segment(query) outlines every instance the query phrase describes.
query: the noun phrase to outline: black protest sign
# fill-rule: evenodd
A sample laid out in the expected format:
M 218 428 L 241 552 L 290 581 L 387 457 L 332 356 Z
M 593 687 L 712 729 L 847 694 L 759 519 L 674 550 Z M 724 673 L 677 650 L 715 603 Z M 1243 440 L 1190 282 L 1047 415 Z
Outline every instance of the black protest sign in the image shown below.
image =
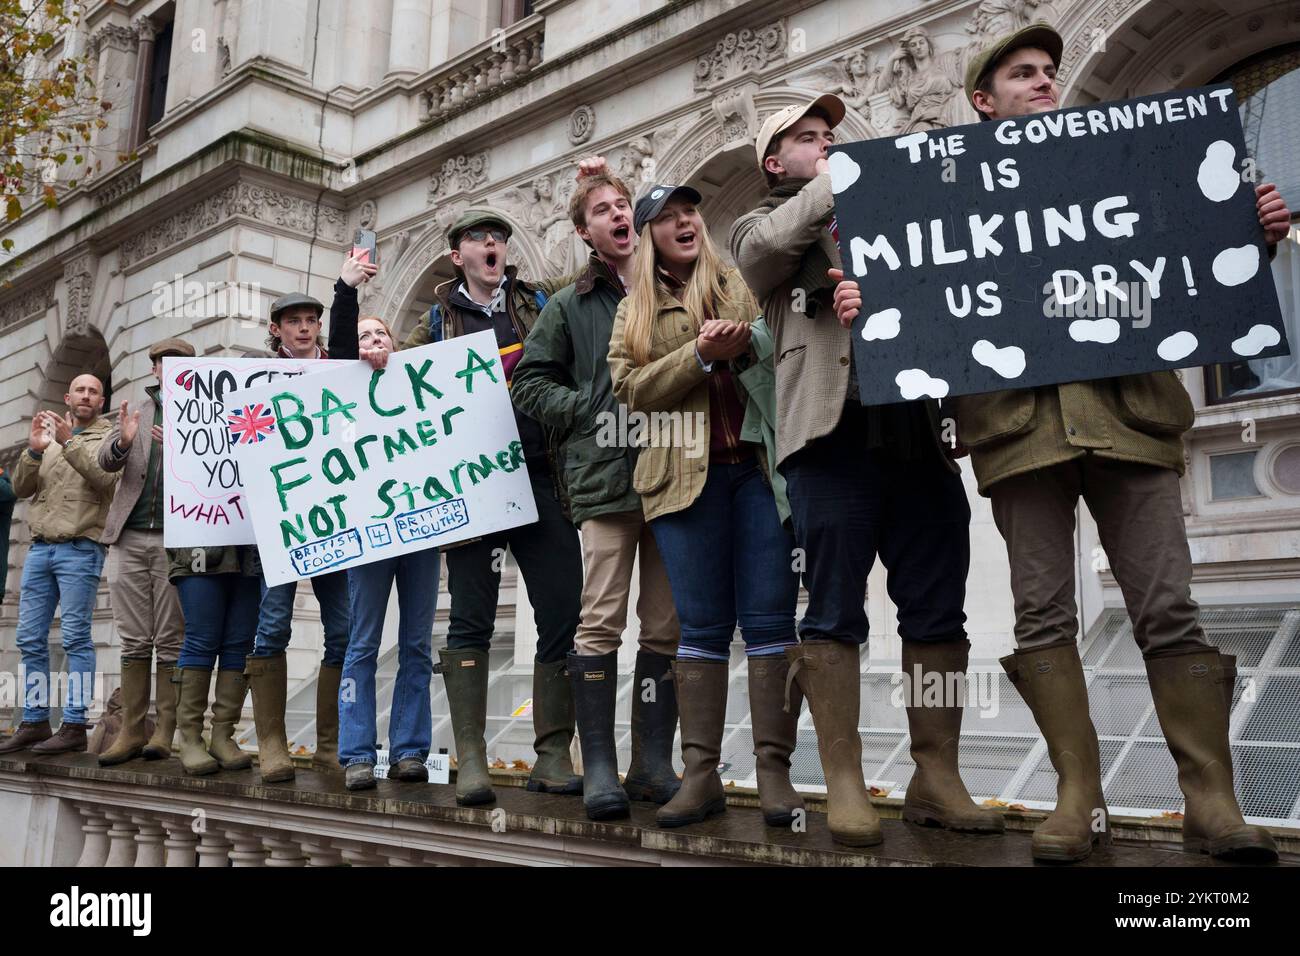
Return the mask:
M 1236 100 L 1229 87 L 1195 89 L 834 147 L 829 157 L 844 275 L 858 278 L 864 304 L 852 329 L 861 398 L 866 405 L 975 393 L 1289 354 L 1256 206 L 1253 162 L 1247 157 Z

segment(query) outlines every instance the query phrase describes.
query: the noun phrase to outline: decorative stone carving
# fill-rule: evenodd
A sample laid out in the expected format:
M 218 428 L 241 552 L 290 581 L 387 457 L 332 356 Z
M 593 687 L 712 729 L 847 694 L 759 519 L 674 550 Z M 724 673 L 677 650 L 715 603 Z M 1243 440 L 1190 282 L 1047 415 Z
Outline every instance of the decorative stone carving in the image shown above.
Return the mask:
M 348 232 L 345 214 L 337 208 L 278 191 L 259 184 L 240 181 L 126 239 L 121 245 L 120 262 L 124 269 L 145 258 L 189 239 L 195 235 L 237 216 L 284 228 L 300 235 L 313 235 L 341 245 L 347 238 Z
M 137 29 L 109 22 L 93 33 L 87 42 L 87 52 L 89 60 L 94 60 L 105 47 L 111 47 L 127 53 L 133 52 L 137 49 L 138 41 Z
M 153 42 L 156 38 L 157 32 L 157 28 L 152 21 L 147 17 L 143 16 L 137 18 L 133 23 L 137 35 L 140 41 L 147 42 Z
M 657 179 L 657 154 L 662 154 L 664 147 L 672 142 L 677 132 L 677 124 L 664 125 L 649 133 L 635 137 L 620 151 L 611 156 L 610 165 L 635 193 L 639 185 L 651 183 Z
M 705 158 L 724 146 L 735 141 L 749 139 L 748 127 L 743 121 L 733 118 L 709 132 L 701 141 L 697 143 L 680 158 L 666 176 L 656 177 L 665 182 L 683 182 L 693 170 L 699 167 Z
M 720 124 L 724 124 L 733 116 L 745 122 L 749 137 L 756 137 L 759 127 L 754 99 L 759 87 L 754 83 L 746 83 L 739 87 L 720 94 L 713 99 L 711 107 Z
M 473 154 L 463 154 L 445 161 L 440 171 L 433 174 L 430 178 L 428 193 L 428 200 L 431 205 L 436 199 L 458 192 L 469 192 L 482 185 L 488 178 L 489 154 L 485 151 Z
M 567 166 L 544 174 L 517 188 L 506 189 L 500 201 L 502 208 L 540 239 L 547 270 L 555 274 L 563 274 L 569 267 L 573 257 L 573 230 L 568 215 L 568 204 L 577 182 L 571 167 Z
M 90 308 L 93 289 L 93 262 L 91 254 L 85 253 L 65 263 L 63 279 L 66 284 L 66 301 L 65 334 L 70 338 L 76 338 L 88 335 L 90 328 Z
M 772 63 L 786 58 L 787 38 L 785 24 L 779 20 L 755 30 L 747 28 L 727 35 L 717 43 L 711 53 L 697 60 L 694 77 L 696 90 L 700 91 L 712 88 L 744 74 L 760 72 Z
M 27 290 L 0 304 L 0 330 L 30 318 L 45 313 L 48 309 L 56 304 L 56 287 L 54 281 L 49 281 Z
M 858 111 L 865 120 L 870 120 L 872 113 L 870 97 L 882 88 L 880 80 L 882 68 L 865 45 L 851 50 L 830 61 L 798 75 L 792 81 L 796 85 L 809 87 L 820 92 L 828 92 L 839 96 L 847 106 Z
M 359 224 L 360 228 L 373 230 L 377 221 L 377 205 L 374 200 L 367 200 L 362 202 L 359 208 Z
M 217 48 L 219 63 L 220 74 L 222 77 L 226 76 L 231 72 L 232 66 L 232 57 L 230 47 L 224 35 L 217 38 Z
M 878 81 L 888 93 L 890 102 L 898 113 L 893 132 L 901 134 L 939 129 L 963 123 L 969 118 L 960 110 L 963 105 L 964 57 L 961 51 L 936 52 L 932 39 L 925 27 L 917 26 L 908 30 L 898 39 L 896 48 Z
M 1126 18 L 1129 10 L 1138 4 L 1141 0 L 1111 0 L 1098 11 L 1089 16 L 1087 25 L 1076 31 L 1072 37 L 1067 37 L 1057 78 L 1060 85 L 1064 86 L 1069 82 L 1072 72 L 1083 59 L 1096 48 L 1098 35 L 1107 36 L 1114 26 Z
M 101 207 L 111 204 L 139 187 L 141 180 L 142 167 L 137 163 L 133 169 L 109 179 L 103 187 L 95 191 L 93 195 L 96 206 Z
M 588 105 L 583 105 L 576 108 L 569 117 L 568 132 L 569 141 L 575 146 L 589 141 L 594 133 L 596 118 L 594 109 Z

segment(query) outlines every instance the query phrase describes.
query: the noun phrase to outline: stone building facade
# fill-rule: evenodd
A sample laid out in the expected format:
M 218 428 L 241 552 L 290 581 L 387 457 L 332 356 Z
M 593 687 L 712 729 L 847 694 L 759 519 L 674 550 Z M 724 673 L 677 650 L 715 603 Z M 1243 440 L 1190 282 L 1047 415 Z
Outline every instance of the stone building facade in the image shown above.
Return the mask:
M 753 136 L 768 113 L 821 92 L 836 91 L 850 107 L 842 138 L 875 137 L 975 120 L 960 91 L 965 62 L 985 40 L 1038 19 L 1053 23 L 1067 41 L 1060 75 L 1067 106 L 1228 79 L 1270 89 L 1253 131 L 1263 170 L 1300 209 L 1300 163 L 1295 159 L 1300 5 L 1296 0 L 662 0 L 122 0 L 91 3 L 83 28 L 63 41 L 94 59 L 111 121 L 95 138 L 107 172 L 64 196 L 58 209 L 31 211 L 4 232 L 23 252 L 0 299 L 0 464 L 15 460 L 36 410 L 58 404 L 71 375 L 88 368 L 111 380 L 114 400 L 138 397 L 150 378 L 147 347 L 166 335 L 184 334 L 202 354 L 239 354 L 264 345 L 267 303 L 285 291 L 304 290 L 327 302 L 345 249 L 358 226 L 378 232 L 381 272 L 363 289 L 362 311 L 385 316 L 403 333 L 427 312 L 435 284 L 450 273 L 444 229 L 469 204 L 497 206 L 514 227 L 509 254 L 527 276 L 569 271 L 585 254 L 565 215 L 577 158 L 601 152 L 628 181 L 686 182 L 698 188 L 715 238 L 764 192 L 753 158 Z M 1300 603 L 1300 376 L 1289 359 L 1267 369 L 1187 369 L 1182 375 L 1198 409 L 1183 487 L 1200 601 L 1220 605 Z M 1010 648 L 1012 616 L 1005 551 L 966 466 L 973 511 L 969 613 L 976 656 L 987 661 Z M 1078 593 L 1085 630 L 1121 601 L 1084 508 L 1080 508 Z M 14 636 L 18 584 L 27 537 L 21 504 L 12 531 L 9 578 L 0 620 L 0 669 L 17 670 Z M 1300 249 L 1293 230 L 1273 266 L 1294 343 L 1300 290 Z M 895 626 L 878 568 L 868 595 L 875 657 L 898 659 Z M 105 589 L 96 619 L 96 644 L 112 685 L 116 653 Z M 530 612 L 522 597 L 515 608 L 516 660 L 530 661 Z M 294 673 L 307 678 L 319 657 L 307 639 L 295 642 Z M 159 286 L 179 277 L 188 302 L 160 304 Z M 304 588 L 299 623 L 311 634 L 312 602 Z M 110 157 L 133 149 L 139 157 L 118 165 Z

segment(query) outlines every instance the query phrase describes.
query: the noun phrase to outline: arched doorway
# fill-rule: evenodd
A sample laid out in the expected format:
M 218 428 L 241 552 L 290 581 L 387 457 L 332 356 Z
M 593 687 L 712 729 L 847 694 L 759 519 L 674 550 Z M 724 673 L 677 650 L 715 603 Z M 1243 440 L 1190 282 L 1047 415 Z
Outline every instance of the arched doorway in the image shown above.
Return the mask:
M 393 328 L 398 336 L 399 343 L 404 340 L 419 324 L 426 321 L 434 300 L 434 290 L 441 284 L 454 278 L 455 274 L 449 252 L 435 259 L 419 277 L 408 296 L 404 305 L 393 318 Z
M 72 380 L 79 375 L 89 373 L 96 375 L 103 384 L 105 397 L 104 413 L 112 411 L 113 386 L 111 380 L 111 368 L 108 349 L 103 335 L 93 325 L 84 333 L 65 337 L 54 350 L 44 370 L 44 380 L 40 388 L 38 406 L 33 412 L 43 409 L 65 410 L 64 397 Z
M 758 169 L 752 144 L 739 143 L 711 157 L 684 183 L 699 191 L 703 198 L 701 210 L 710 235 L 722 258 L 730 265 L 734 264 L 728 245 L 728 238 L 734 219 L 755 208 L 768 191 L 764 179 Z

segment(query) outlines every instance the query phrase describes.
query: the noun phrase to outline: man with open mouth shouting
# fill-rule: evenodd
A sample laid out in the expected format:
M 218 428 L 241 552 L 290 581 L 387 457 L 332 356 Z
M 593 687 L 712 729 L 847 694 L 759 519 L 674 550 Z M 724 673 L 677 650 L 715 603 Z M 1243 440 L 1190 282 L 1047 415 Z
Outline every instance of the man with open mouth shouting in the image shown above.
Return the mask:
M 630 798 L 666 804 L 681 786 L 670 759 L 679 714 L 669 666 L 677 650 L 679 628 L 666 571 L 632 482 L 636 451 L 625 440 L 607 441 L 605 424 L 619 420 L 619 404 L 613 392 L 608 352 L 616 311 L 627 290 L 636 245 L 631 194 L 626 184 L 609 172 L 602 156 L 579 163 L 579 183 L 570 201 L 570 219 L 593 253 L 575 283 L 554 295 L 529 336 L 513 389 L 515 405 L 566 435 L 563 477 L 574 523 L 580 525 L 587 576 L 583 586 L 581 622 L 568 663 L 574 690 L 584 769 L 584 804 L 591 820 L 627 816 Z M 640 560 L 638 614 L 640 629 L 631 718 L 631 762 L 623 785 L 619 784 L 614 728 L 618 668 L 617 655 L 626 621 L 634 562 Z
M 515 415 L 538 512 L 537 522 L 444 548 L 451 601 L 448 641 L 437 668 L 445 679 L 457 752 L 457 801 L 465 806 L 493 801 L 485 744 L 489 649 L 494 630 L 503 557 L 507 546 L 516 559 L 535 609 L 538 632 L 532 700 L 537 759 L 527 784 L 528 790 L 579 795 L 582 785 L 568 754 L 574 733 L 574 706 L 564 666 L 579 620 L 582 562 L 577 530 L 568 518 L 555 477 L 556 463 L 549 430 L 517 407 Z M 571 277 L 539 284 L 522 281 L 507 261 L 507 244 L 512 232 L 506 216 L 491 209 L 469 209 L 449 228 L 448 237 L 456 278 L 438 285 L 427 321 L 421 323 L 402 345 L 403 349 L 489 329 L 495 333 L 508 387 L 522 355 L 524 342 L 550 292 L 572 281 Z

